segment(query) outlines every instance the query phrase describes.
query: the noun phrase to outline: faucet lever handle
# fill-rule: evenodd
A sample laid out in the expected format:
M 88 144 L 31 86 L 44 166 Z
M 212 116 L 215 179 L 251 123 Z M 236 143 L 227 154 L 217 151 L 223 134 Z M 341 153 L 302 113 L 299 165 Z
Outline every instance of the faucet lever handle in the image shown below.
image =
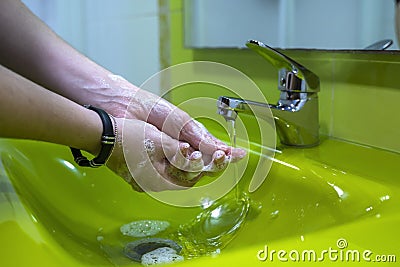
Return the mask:
M 309 93 L 318 92 L 319 90 L 320 84 L 318 76 L 303 66 L 287 56 L 257 40 L 249 40 L 246 44 L 246 46 L 254 51 L 271 63 L 271 64 L 279 69 L 279 89 L 282 91 L 300 92 Z M 300 81 L 305 81 L 305 85 L 301 85 L 304 84 Z

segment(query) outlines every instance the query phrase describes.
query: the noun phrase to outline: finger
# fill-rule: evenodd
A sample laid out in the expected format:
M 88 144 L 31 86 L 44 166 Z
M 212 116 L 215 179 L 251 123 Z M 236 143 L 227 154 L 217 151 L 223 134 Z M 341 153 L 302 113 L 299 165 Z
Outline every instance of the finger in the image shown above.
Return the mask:
M 213 171 L 218 172 L 219 172 L 225 169 L 230 161 L 231 157 L 227 156 L 224 151 L 220 150 L 219 150 L 215 152 L 213 156 L 212 166 L 214 166 Z
M 187 158 L 189 155 L 190 144 L 189 144 L 185 142 L 181 143 L 180 144 L 180 150 L 182 157 Z
M 179 145 L 179 149 L 175 155 L 173 155 L 169 161 L 172 165 L 179 169 L 186 169 L 188 164 L 188 159 L 190 145 L 187 143 L 180 143 Z
M 231 152 L 227 154 L 231 157 L 231 162 L 234 163 L 242 159 L 247 155 L 247 151 L 241 148 L 231 148 Z
M 131 105 L 134 106 L 141 106 L 139 113 L 136 108 L 131 112 L 137 117 L 153 125 L 166 134 L 176 140 L 183 140 L 191 145 L 195 149 L 200 151 L 204 154 L 212 155 L 217 150 L 223 150 L 227 155 L 230 149 L 230 147 L 223 142 L 216 138 L 200 123 L 192 118 L 185 112 L 164 99 L 159 97 L 144 90 L 138 90 L 135 95 L 133 101 L 136 101 L 142 105 Z M 239 153 L 238 156 L 233 155 L 232 158 L 238 160 L 244 156 L 239 156 L 244 153 Z
M 186 172 L 178 169 L 171 165 L 168 165 L 166 168 L 168 176 L 169 181 L 180 186 L 188 187 L 192 187 L 204 174 L 200 171 L 198 172 Z
M 187 143 L 180 143 L 179 146 L 179 150 L 177 150 L 175 155 L 170 159 L 170 163 L 172 164 L 179 169 L 185 167 L 185 166 L 187 163 L 187 159 L 189 152 L 190 145 Z
M 173 138 L 179 140 L 179 136 L 184 126 L 191 118 L 188 114 L 175 106 L 166 100 L 157 96 L 153 95 L 149 100 L 152 104 L 147 106 L 147 113 L 144 119 L 149 123 L 155 125 L 158 129 L 167 134 Z
M 219 172 L 225 169 L 228 165 L 230 161 L 231 157 L 226 155 L 224 151 L 218 150 L 213 155 L 213 159 L 210 164 L 209 164 L 203 168 L 203 171 L 209 173 L 214 173 Z
M 219 150 L 215 152 L 213 156 L 213 160 L 211 160 L 215 163 L 214 164 L 218 165 L 223 164 L 223 163 L 225 159 L 225 155 L 224 151 L 220 150 Z
M 192 123 L 188 123 L 187 126 L 190 130 L 197 133 L 190 136 L 189 139 L 184 139 L 192 145 L 192 146 L 197 149 L 203 153 L 203 160 L 209 165 L 210 161 L 206 159 L 207 155 L 212 155 L 215 151 L 219 150 L 223 151 L 226 155 L 230 157 L 230 162 L 236 162 L 240 160 L 245 157 L 247 153 L 245 149 L 239 148 L 234 148 L 226 144 L 212 135 L 212 134 L 208 132 L 206 128 L 199 122 L 192 120 Z M 193 142 L 194 144 L 190 143 Z
M 193 147 L 206 154 L 212 155 L 216 150 L 222 150 L 227 152 L 229 148 L 225 143 L 215 137 L 206 129 L 204 125 L 197 121 L 193 119 L 185 125 L 184 130 L 182 134 L 184 135 L 186 139 L 182 139 L 190 143 Z
M 169 169 L 169 175 L 174 179 L 180 182 L 181 182 L 187 186 L 188 185 L 192 186 L 195 182 L 199 180 L 202 175 L 202 171 L 204 166 L 204 163 L 202 157 L 202 153 L 198 151 L 194 151 L 194 152 L 190 154 L 186 160 L 185 167 L 183 168 L 176 168 L 176 166 L 170 166 Z
M 202 153 L 199 151 L 194 151 L 189 157 L 189 170 L 186 171 L 194 173 L 198 172 L 201 172 L 204 167 L 204 163 L 202 157 Z
M 196 173 L 201 172 L 202 168 L 204 167 L 204 163 L 202 157 L 202 153 L 198 151 L 194 151 L 192 147 L 188 143 L 179 141 L 158 130 L 156 127 L 149 126 L 148 129 L 150 129 L 149 134 L 153 138 L 156 149 L 155 156 L 153 157 L 153 161 L 161 160 L 166 158 L 171 165 L 175 168 L 182 171 L 187 172 Z

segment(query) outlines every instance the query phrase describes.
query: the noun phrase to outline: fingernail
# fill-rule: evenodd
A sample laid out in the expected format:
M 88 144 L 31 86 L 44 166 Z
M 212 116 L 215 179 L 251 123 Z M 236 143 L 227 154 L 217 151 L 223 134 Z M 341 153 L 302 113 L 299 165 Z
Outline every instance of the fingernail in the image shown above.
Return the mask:
M 218 159 L 222 158 L 225 154 L 223 151 L 217 151 L 216 154 L 216 158 Z
M 183 149 L 187 149 L 191 146 L 187 143 L 181 143 L 181 148 Z
M 202 153 L 198 151 L 194 151 L 191 155 L 189 159 L 192 160 L 198 160 L 202 158 Z
M 214 162 L 217 163 L 223 162 L 225 157 L 225 153 L 222 151 L 217 151 L 215 154 Z
M 190 146 L 188 143 L 181 143 L 180 147 L 181 153 L 182 153 L 184 157 L 186 157 L 188 153 L 188 148 L 189 150 Z

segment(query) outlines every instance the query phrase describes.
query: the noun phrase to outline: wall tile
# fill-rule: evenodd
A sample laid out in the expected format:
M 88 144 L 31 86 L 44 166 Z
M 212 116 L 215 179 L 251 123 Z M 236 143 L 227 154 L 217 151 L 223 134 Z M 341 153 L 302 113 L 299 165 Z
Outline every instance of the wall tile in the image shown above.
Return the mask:
M 160 69 L 159 50 L 159 29 L 158 0 L 119 0 L 115 1 L 103 0 L 68 0 L 55 0 L 51 1 L 41 0 L 24 0 L 34 11 L 60 35 L 76 48 L 95 61 L 114 72 L 123 76 L 135 84 L 139 85 Z
M 112 19 L 131 19 L 146 16 L 153 16 L 157 14 L 158 10 L 158 0 L 118 0 L 114 1 L 104 0 L 85 0 L 87 10 L 89 15 L 88 18 L 89 21 L 102 21 Z
M 135 19 L 115 20 L 88 24 L 88 33 L 87 37 L 88 47 L 88 56 L 112 71 L 123 76 L 135 84 L 139 85 L 152 75 L 159 71 L 159 54 L 158 31 L 158 17 L 155 16 L 151 17 L 144 17 Z

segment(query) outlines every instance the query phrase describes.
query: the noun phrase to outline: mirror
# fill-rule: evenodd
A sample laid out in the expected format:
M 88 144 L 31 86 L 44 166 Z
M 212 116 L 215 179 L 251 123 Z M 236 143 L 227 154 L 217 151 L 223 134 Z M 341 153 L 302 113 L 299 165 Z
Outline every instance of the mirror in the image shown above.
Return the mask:
M 389 0 L 257 0 L 184 0 L 185 22 L 185 46 L 193 48 L 221 48 L 244 47 L 245 42 L 249 39 L 256 39 L 262 41 L 270 46 L 285 49 L 291 48 L 312 49 L 342 49 L 351 50 L 364 49 L 376 42 L 383 39 L 391 39 L 395 43 L 388 49 L 398 49 L 395 25 L 395 0 Z

